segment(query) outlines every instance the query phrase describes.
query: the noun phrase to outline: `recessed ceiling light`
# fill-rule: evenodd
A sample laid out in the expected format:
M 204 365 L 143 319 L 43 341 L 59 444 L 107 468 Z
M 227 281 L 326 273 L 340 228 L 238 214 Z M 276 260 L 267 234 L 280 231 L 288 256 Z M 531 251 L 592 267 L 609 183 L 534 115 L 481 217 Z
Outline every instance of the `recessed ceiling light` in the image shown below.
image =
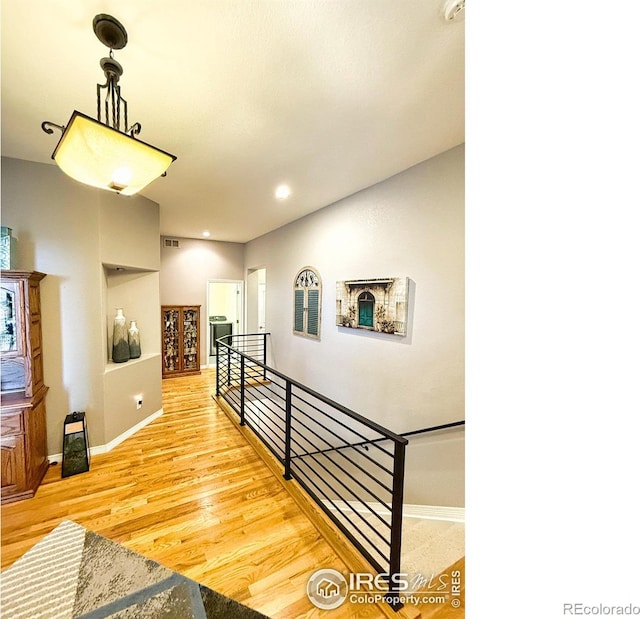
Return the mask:
M 210 237 L 210 232 L 208 230 L 204 230 L 202 234 L 205 237 Z
M 289 197 L 291 193 L 291 188 L 290 190 L 289 186 L 283 184 L 277 187 L 275 193 L 276 198 L 283 200 Z

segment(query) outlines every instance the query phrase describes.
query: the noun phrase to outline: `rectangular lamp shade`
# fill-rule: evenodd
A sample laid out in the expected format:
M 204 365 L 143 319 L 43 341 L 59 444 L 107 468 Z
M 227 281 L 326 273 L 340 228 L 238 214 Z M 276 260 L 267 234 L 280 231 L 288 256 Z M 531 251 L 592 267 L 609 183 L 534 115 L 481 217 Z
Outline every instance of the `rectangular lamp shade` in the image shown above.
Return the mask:
M 126 195 L 134 195 L 165 172 L 176 157 L 95 120 L 77 111 L 74 111 L 52 156 L 62 171 L 72 178 L 82 183 L 103 189 L 108 189 Z

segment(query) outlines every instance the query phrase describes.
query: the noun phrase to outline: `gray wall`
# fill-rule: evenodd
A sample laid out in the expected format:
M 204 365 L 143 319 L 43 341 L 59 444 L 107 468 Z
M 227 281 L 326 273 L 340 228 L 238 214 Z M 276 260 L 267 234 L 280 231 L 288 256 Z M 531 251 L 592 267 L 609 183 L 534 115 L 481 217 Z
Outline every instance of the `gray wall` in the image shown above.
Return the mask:
M 278 369 L 398 433 L 464 419 L 464 144 L 247 244 L 244 268 L 267 267 L 267 331 L 271 332 L 272 360 Z M 366 332 L 335 326 L 336 280 L 406 276 L 411 279 L 408 335 L 404 337 Z M 464 504 L 464 431 L 453 431 L 445 435 L 412 440 L 408 449 L 409 475 L 414 481 L 407 502 L 460 506 Z M 315 267 L 323 280 L 321 341 L 304 338 L 292 333 L 292 284 L 297 271 L 306 264 Z
M 19 267 L 49 273 L 42 283 L 45 381 L 51 388 L 47 399 L 50 453 L 59 452 L 63 415 L 74 410 L 87 410 L 93 444 L 103 444 L 155 410 L 133 411 L 133 420 L 122 424 L 117 410 L 131 406 L 134 392 L 150 392 L 150 406 L 161 406 L 158 356 L 159 325 L 145 325 L 152 382 L 143 388 L 138 381 L 138 369 L 108 371 L 108 334 L 116 302 L 123 304 L 117 274 L 103 266 L 138 267 L 146 271 L 144 287 L 147 302 L 137 306 L 130 288 L 123 293 L 135 312 L 152 321 L 161 304 L 200 304 L 205 321 L 207 279 L 245 279 L 250 268 L 267 268 L 267 330 L 271 330 L 271 361 L 281 371 L 398 432 L 464 418 L 464 146 L 459 147 L 245 245 L 183 238 L 179 249 L 160 247 L 158 205 L 141 197 L 123 198 L 79 185 L 66 177 L 54 166 L 2 159 L 2 218 L 18 238 Z M 335 326 L 335 282 L 347 279 L 406 276 L 411 280 L 409 324 L 407 337 L 374 334 Z M 453 431 L 409 442 L 407 502 L 459 506 L 464 500 L 464 431 Z M 305 265 L 315 266 L 323 279 L 322 330 L 319 342 L 292 334 L 292 287 L 294 275 Z M 118 232 L 126 215 L 143 238 L 122 242 Z M 206 339 L 203 332 L 201 355 L 206 360 Z
M 158 270 L 160 266 L 159 243 L 159 208 L 157 204 L 140 196 L 127 198 L 85 186 L 69 179 L 56 166 L 6 158 L 2 158 L 2 224 L 12 228 L 17 240 L 17 269 L 37 270 L 47 274 L 41 284 L 44 376 L 49 389 L 46 402 L 48 449 L 51 455 L 62 451 L 62 429 L 65 416 L 72 411 L 86 411 L 91 446 L 101 446 L 115 439 L 119 434 L 162 408 L 159 357 L 159 317 Z M 109 332 L 115 311 L 110 306 L 114 294 L 111 282 L 115 271 L 104 268 L 106 264 L 134 269 L 148 277 L 143 301 L 134 285 L 124 294 L 116 294 L 117 300 L 126 309 L 136 305 L 144 316 L 154 316 L 153 322 L 144 319 L 139 326 L 147 346 L 147 354 L 141 363 L 155 369 L 145 376 L 133 377 L 133 365 L 109 371 Z M 146 394 L 142 410 L 136 410 L 133 397 L 138 393 Z M 126 399 L 127 406 L 115 406 L 111 391 Z
M 200 366 L 207 366 L 209 348 L 208 344 L 207 289 L 207 281 L 214 279 L 244 280 L 243 265 L 244 245 L 239 243 L 171 237 L 179 241 L 179 247 L 164 247 L 164 236 L 161 249 L 160 295 L 161 305 L 201 305 L 200 319 L 202 327 L 200 341 Z

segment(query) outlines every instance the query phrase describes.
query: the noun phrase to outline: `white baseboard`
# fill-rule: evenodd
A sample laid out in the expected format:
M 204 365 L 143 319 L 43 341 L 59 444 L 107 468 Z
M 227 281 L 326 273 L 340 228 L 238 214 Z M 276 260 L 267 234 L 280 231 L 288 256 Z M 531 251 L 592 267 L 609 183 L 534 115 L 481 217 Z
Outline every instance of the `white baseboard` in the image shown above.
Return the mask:
M 419 505 L 405 504 L 403 507 L 403 516 L 410 518 L 450 521 L 455 522 L 465 522 L 465 507 L 443 506 Z
M 465 522 L 465 507 L 420 505 L 403 504 L 403 518 L 409 518 L 450 521 L 453 522 Z M 338 501 L 338 500 L 331 502 L 326 500 L 322 502 L 332 511 L 351 511 L 363 513 L 368 512 L 373 512 L 380 515 L 388 515 L 391 513 L 382 507 L 377 503 L 365 503 Z
M 89 451 L 91 456 L 107 453 L 128 438 L 132 436 L 141 429 L 159 417 L 164 413 L 162 408 L 157 411 L 133 426 L 106 444 L 90 447 Z M 62 458 L 61 452 L 56 454 L 50 454 L 48 458 L 50 462 L 61 462 Z

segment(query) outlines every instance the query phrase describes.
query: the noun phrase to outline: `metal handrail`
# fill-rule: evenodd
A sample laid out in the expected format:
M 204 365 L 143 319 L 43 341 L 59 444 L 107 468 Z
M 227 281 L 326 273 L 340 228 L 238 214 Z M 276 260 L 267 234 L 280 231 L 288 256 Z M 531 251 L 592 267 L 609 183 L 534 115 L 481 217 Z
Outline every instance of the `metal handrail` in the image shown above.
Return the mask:
M 389 575 L 389 601 L 395 610 L 402 606 L 392 601 L 398 593 L 391 575 L 400 573 L 402 517 L 406 438 L 361 415 L 267 365 L 267 333 L 240 334 L 229 335 L 216 339 L 216 396 L 224 399 L 239 416 L 240 425 L 249 427 L 283 466 L 285 480 L 295 479 L 313 500 L 380 573 Z M 374 448 L 375 457 L 367 453 L 369 447 Z M 387 447 L 378 445 L 383 441 L 392 443 Z
M 415 436 L 419 434 L 424 434 L 433 432 L 465 425 L 465 420 L 459 420 L 461 421 L 451 422 L 439 425 L 416 430 L 399 433 L 399 436 L 407 438 L 405 437 Z M 368 445 L 377 443 L 386 440 L 385 438 L 380 438 L 372 441 L 365 441 L 347 446 L 350 447 L 359 447 L 361 446 L 367 448 Z M 342 447 L 338 447 L 324 450 L 318 450 L 318 453 L 322 453 L 344 448 Z
M 404 442 L 405 444 L 409 441 L 404 440 L 402 436 L 393 432 L 371 420 L 357 413 L 321 394 L 313 390 L 305 385 L 266 365 L 266 337 L 271 333 L 260 333 L 256 334 L 245 334 L 248 336 L 259 336 L 264 337 L 265 341 L 264 348 L 264 361 L 260 361 L 238 350 L 233 351 L 259 366 L 269 371 L 270 374 L 282 378 L 292 385 L 306 392 L 321 401 L 334 407 L 341 412 L 381 433 L 387 438 L 391 440 Z M 215 340 L 227 348 L 232 350 L 232 346 L 222 340 L 240 337 L 239 335 L 228 335 Z
M 405 437 L 414 436 L 419 434 L 428 433 L 441 430 L 460 426 L 465 425 L 465 420 L 459 420 L 461 421 L 451 422 L 434 426 L 406 432 L 401 433 L 401 436 Z

